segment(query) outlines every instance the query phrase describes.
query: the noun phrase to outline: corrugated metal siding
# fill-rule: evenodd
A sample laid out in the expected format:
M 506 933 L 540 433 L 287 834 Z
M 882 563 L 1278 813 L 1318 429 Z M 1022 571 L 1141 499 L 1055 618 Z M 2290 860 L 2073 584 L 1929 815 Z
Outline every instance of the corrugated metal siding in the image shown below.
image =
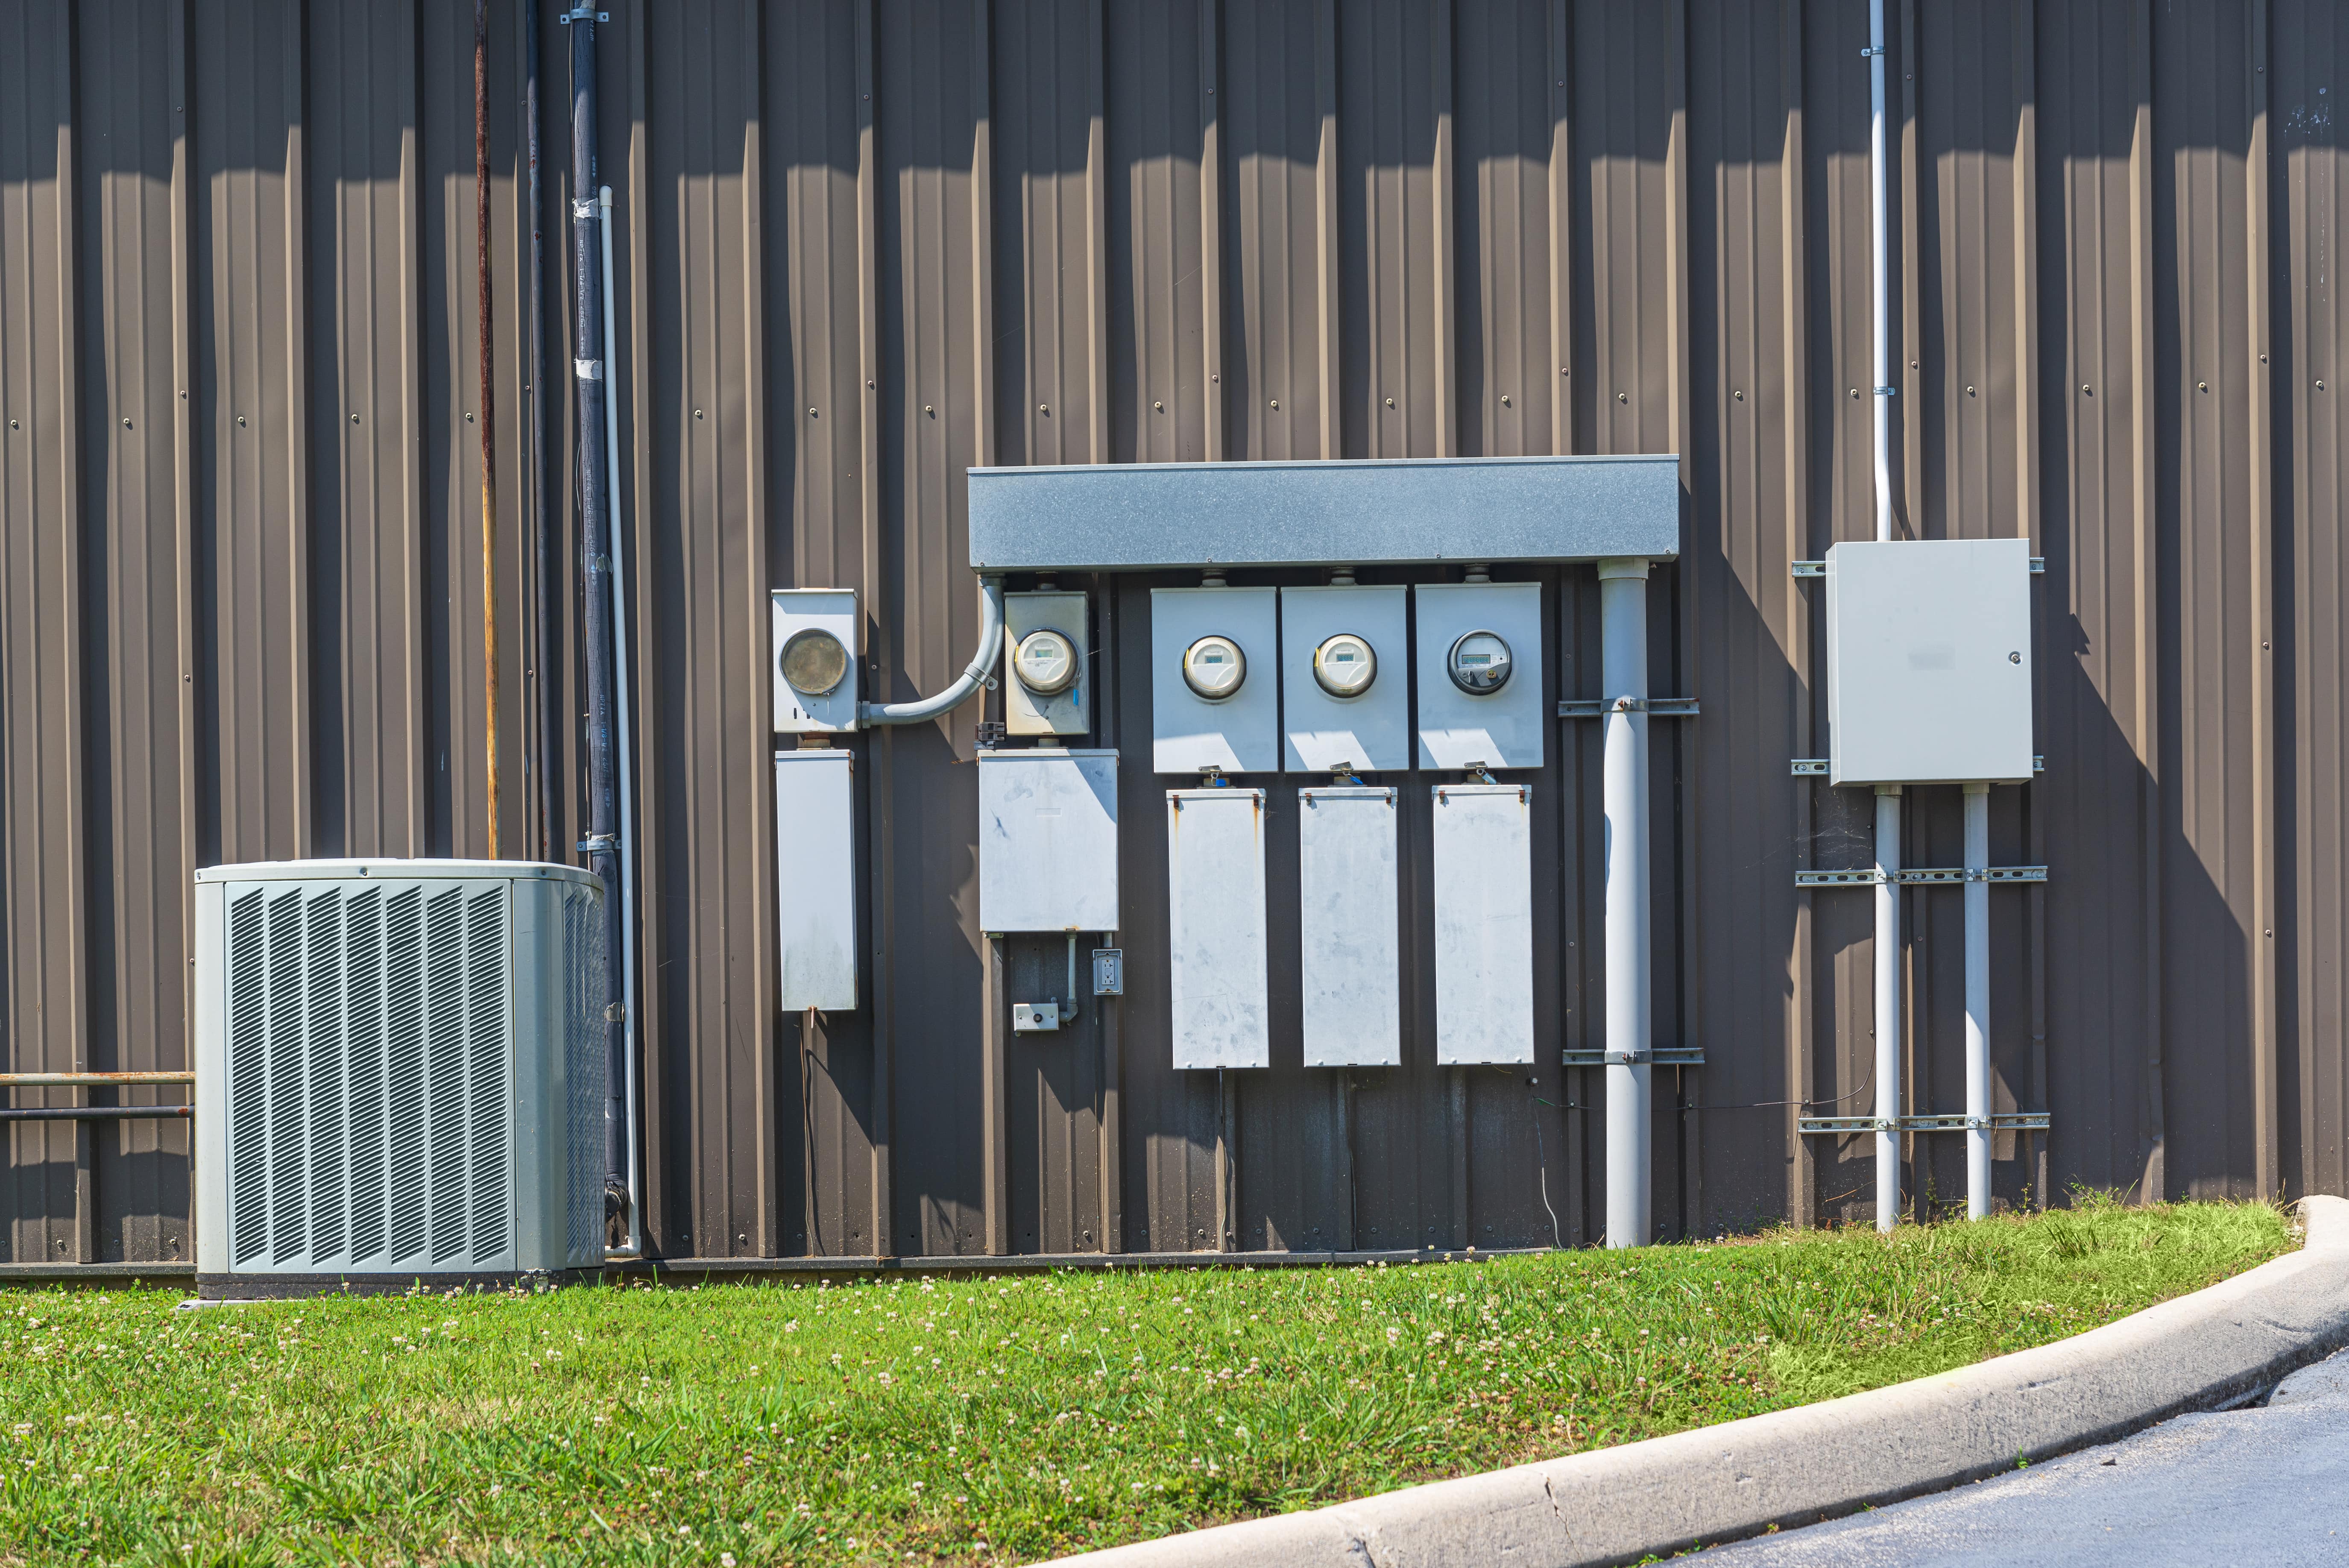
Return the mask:
M 1659 1084 L 1659 1220 L 1671 1233 L 1857 1214 L 1865 1149 L 1796 1138 L 1791 1100 L 1863 1102 L 1871 1057 L 1867 901 L 1797 893 L 1791 872 L 1865 860 L 1866 798 L 1787 776 L 1825 744 L 1816 593 L 1786 564 L 1869 532 L 1866 0 L 708 0 L 655 14 L 627 3 L 601 28 L 603 168 L 625 223 L 619 254 L 618 484 L 631 550 L 650 1222 L 672 1255 L 1483 1245 L 1596 1234 L 1599 1075 L 1433 1064 L 1429 976 L 1406 972 L 1407 1065 L 1396 1071 L 1306 1072 L 1280 1012 L 1272 1070 L 1220 1083 L 1168 1067 L 1162 967 L 1161 785 L 1129 752 L 1123 872 L 1130 993 L 1041 1044 L 1009 1035 L 1009 1002 L 1061 971 L 1055 940 L 988 940 L 977 929 L 970 829 L 975 710 L 853 742 L 865 815 L 869 1001 L 853 1016 L 776 1017 L 764 593 L 771 586 L 859 588 L 874 686 L 891 698 L 936 689 L 958 671 L 976 633 L 963 470 L 985 462 L 1677 451 L 1689 491 L 1686 552 L 1651 588 L 1654 685 L 1705 712 L 1655 723 L 1658 1038 L 1710 1064 Z M 2074 1181 L 2139 1192 L 2341 1189 L 2348 876 L 2339 535 L 2343 327 L 2332 295 L 2343 190 L 2333 107 L 2349 27 L 2305 0 L 2147 0 L 1894 8 L 1899 525 L 1924 536 L 2029 536 L 2048 559 L 2036 592 L 2045 773 L 1993 801 L 1993 855 L 2054 868 L 2045 888 L 1994 896 L 1999 1104 L 2052 1111 L 2047 1140 L 2002 1139 L 1998 1190 L 2044 1200 Z M 0 886 L 6 1066 L 184 1063 L 187 873 L 198 863 L 310 853 L 479 853 L 484 843 L 468 13 L 457 0 L 347 9 L 302 0 L 0 2 Z M 533 701 L 575 709 L 575 602 L 556 585 L 563 668 L 532 671 L 523 524 L 528 397 L 555 414 L 547 484 L 560 561 L 574 564 L 567 376 L 526 391 L 519 18 L 497 16 L 493 144 L 508 844 L 535 825 L 518 757 Z M 6 1255 L 13 1259 L 186 1256 L 184 1129 L 18 1126 L 8 1132 Z M 1537 1026 L 1545 1041 L 1595 1044 L 1599 983 L 1596 726 L 1562 723 L 1537 780 Z M 1909 902 L 1912 1096 L 1948 1110 L 1961 1089 L 1958 895 Z M 1105 743 L 1146 732 L 1147 580 L 1096 586 Z M 543 26 L 550 361 L 567 354 L 567 35 Z M 1542 574 L 1557 656 L 1544 678 L 1559 695 L 1598 694 L 1596 586 L 1587 571 Z M 1405 791 L 1405 939 L 1424 945 L 1424 779 Z M 1955 857 L 1954 790 L 1911 794 L 1908 854 Z M 1962 1181 L 1954 1140 L 1920 1139 L 1912 1180 L 1951 1196 Z M 1294 841 L 1293 786 L 1271 791 L 1273 866 Z

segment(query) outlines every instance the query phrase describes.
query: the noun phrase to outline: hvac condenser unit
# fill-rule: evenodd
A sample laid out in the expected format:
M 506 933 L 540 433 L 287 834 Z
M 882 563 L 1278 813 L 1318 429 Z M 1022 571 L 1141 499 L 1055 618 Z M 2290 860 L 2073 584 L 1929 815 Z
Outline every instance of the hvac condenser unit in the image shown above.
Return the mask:
M 195 1041 L 199 1291 L 228 1296 L 328 1285 L 486 1282 L 602 1265 L 605 1251 L 606 1078 L 602 883 L 574 867 L 502 860 L 318 860 L 221 866 L 196 873 Z

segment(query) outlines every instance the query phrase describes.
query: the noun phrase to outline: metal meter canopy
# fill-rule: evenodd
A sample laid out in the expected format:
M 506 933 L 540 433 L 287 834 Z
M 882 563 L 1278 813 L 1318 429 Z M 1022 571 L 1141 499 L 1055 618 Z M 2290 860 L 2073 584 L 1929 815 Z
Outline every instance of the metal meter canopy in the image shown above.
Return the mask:
M 1495 694 L 1506 685 L 1513 671 L 1513 655 L 1506 641 L 1492 630 L 1477 629 L 1464 634 L 1453 643 L 1446 659 L 1446 670 L 1454 684 L 1465 693 L 1479 696 Z
M 1040 628 L 1021 638 L 1014 649 L 1013 670 L 1023 686 L 1040 696 L 1054 696 L 1065 691 L 1075 684 L 1080 670 L 1072 641 L 1061 631 Z
M 843 642 L 830 631 L 811 628 L 800 630 L 788 639 L 779 659 L 781 677 L 792 690 L 813 696 L 822 696 L 836 689 L 847 676 L 850 657 Z
M 1184 679 L 1189 689 L 1203 701 L 1222 701 L 1238 693 L 1246 679 L 1246 655 L 1234 639 L 1216 633 L 1196 639 L 1185 649 L 1181 661 Z
M 1365 638 L 1351 632 L 1339 632 L 1325 639 L 1316 647 L 1312 659 L 1313 675 L 1319 687 L 1333 698 L 1347 699 L 1358 697 L 1369 691 L 1376 678 L 1377 660 L 1375 651 Z

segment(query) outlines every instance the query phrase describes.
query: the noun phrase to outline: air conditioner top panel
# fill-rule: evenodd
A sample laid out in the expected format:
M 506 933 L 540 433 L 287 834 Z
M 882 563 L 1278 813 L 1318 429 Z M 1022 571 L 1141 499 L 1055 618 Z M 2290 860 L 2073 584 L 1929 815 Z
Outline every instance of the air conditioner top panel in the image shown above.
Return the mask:
M 975 571 L 1145 570 L 1207 566 L 1586 561 L 1611 557 L 1672 559 L 1680 551 L 1681 476 L 1676 456 L 1630 455 L 1083 465 L 968 470 L 968 557 Z
M 250 862 L 202 867 L 195 872 L 195 882 L 315 881 L 354 879 L 372 876 L 390 878 L 510 880 L 517 878 L 543 878 L 577 882 L 601 888 L 601 878 L 582 868 L 564 865 L 527 861 L 450 858 L 357 857 Z

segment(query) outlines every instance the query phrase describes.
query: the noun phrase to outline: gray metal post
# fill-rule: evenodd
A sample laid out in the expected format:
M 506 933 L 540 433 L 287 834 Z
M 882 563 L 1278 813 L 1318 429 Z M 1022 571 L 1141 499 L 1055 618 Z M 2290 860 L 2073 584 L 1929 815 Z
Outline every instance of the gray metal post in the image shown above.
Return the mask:
M 1646 599 L 1649 562 L 1644 559 L 1608 559 L 1599 564 L 1602 625 L 1602 685 L 1610 703 L 1604 722 L 1603 786 L 1605 862 L 1606 1244 L 1611 1248 L 1642 1245 L 1653 1240 L 1651 1193 L 1651 1068 L 1647 1063 L 1651 1045 L 1650 864 L 1647 786 L 1648 719 L 1641 706 L 1648 691 Z
M 1891 877 L 1900 867 L 1900 789 L 1899 784 L 1879 784 L 1876 790 L 1876 858 L 1879 879 L 1876 887 L 1874 952 L 1875 1095 L 1876 1227 L 1888 1232 L 1896 1225 L 1900 1205 L 1900 1135 L 1898 1128 L 1901 1097 L 1900 891 Z
M 1980 1220 L 1990 1214 L 1992 1152 L 1989 1021 L 1990 986 L 1988 883 L 1971 878 L 1963 887 L 1968 1217 Z M 1988 783 L 1969 783 L 1963 786 L 1963 864 L 1966 870 L 1976 873 L 1988 869 Z

